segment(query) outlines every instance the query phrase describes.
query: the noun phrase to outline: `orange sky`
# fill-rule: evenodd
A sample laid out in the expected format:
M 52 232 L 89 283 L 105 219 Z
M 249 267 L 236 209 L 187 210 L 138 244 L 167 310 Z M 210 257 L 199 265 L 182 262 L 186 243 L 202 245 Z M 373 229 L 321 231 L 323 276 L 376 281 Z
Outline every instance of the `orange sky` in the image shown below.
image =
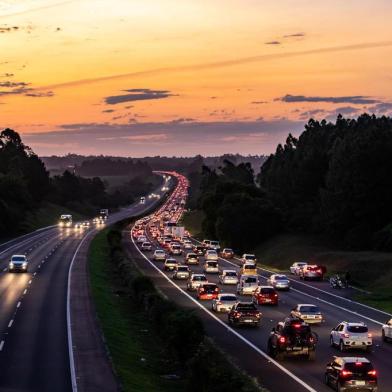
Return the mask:
M 180 1 L 164 0 L 79 0 L 75 1 L 23 0 L 0 0 L 0 110 L 3 127 L 12 127 L 25 135 L 30 145 L 40 154 L 76 152 L 130 155 L 149 155 L 153 143 L 162 148 L 162 155 L 175 153 L 189 155 L 203 152 L 189 132 L 202 136 L 205 123 L 216 123 L 218 128 L 208 127 L 209 137 L 212 133 L 224 146 L 216 152 L 269 153 L 289 131 L 298 132 L 309 117 L 333 119 L 339 111 L 351 117 L 367 111 L 379 114 L 391 112 L 392 28 L 388 19 L 392 9 L 391 1 L 384 0 L 296 0 L 184 0 Z M 95 141 L 109 135 L 115 141 L 109 146 Z M 92 130 L 92 124 L 97 125 L 101 134 L 94 128 L 97 139 L 85 137 Z M 70 130 L 67 124 L 84 124 L 79 129 L 73 125 Z M 221 123 L 229 123 L 226 135 Z M 57 137 L 44 132 L 57 132 Z M 208 155 L 216 150 L 208 148 Z M 184 123 L 182 132 L 179 123 Z

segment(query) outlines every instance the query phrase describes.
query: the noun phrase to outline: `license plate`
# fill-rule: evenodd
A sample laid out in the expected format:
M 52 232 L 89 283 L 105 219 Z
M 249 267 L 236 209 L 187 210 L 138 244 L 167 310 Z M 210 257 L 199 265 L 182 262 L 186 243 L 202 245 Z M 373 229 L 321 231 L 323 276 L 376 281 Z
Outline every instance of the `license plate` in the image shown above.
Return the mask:
M 267 302 L 271 302 L 271 299 L 264 299 L 266 303 Z
M 254 320 L 247 319 L 243 321 L 246 323 L 252 323 L 253 321 Z
M 311 319 L 315 319 L 315 316 L 313 315 L 309 315 L 307 316 L 306 317 L 306 318 Z
M 293 347 L 293 351 L 298 351 L 302 350 L 302 347 Z
M 361 386 L 366 385 L 366 382 L 364 381 L 355 381 L 355 385 Z

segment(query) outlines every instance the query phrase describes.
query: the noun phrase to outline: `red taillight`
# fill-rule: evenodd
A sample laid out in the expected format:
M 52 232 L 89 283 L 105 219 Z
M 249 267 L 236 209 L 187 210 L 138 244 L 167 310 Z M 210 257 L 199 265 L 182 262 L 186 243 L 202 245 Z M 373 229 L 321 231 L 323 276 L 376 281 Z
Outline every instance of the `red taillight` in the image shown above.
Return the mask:
M 300 328 L 301 326 L 301 324 L 293 324 L 292 326 L 295 328 Z
M 282 336 L 279 338 L 279 342 L 281 343 L 285 343 L 286 342 L 286 338 Z
M 368 333 L 368 338 L 372 338 L 372 333 Z
M 278 297 L 278 293 L 277 295 L 276 293 L 272 296 L 277 297 Z
M 377 374 L 376 370 L 370 370 L 369 372 L 368 370 L 368 375 L 374 377 L 378 376 L 377 375 Z
M 341 374 L 342 377 L 347 377 L 353 374 L 351 373 L 353 372 L 346 370 L 342 370 L 340 374 Z
M 218 292 L 219 290 L 219 288 L 215 288 L 215 292 Z
M 343 336 L 344 338 L 348 338 L 351 336 L 347 333 L 344 333 Z
M 205 291 L 204 288 L 200 288 L 200 292 L 204 292 Z

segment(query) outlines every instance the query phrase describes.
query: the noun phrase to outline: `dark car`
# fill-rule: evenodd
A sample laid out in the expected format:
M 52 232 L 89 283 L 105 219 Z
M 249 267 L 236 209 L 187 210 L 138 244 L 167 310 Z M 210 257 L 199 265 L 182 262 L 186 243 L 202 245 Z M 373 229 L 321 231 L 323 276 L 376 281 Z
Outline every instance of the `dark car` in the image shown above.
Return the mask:
M 299 319 L 292 318 L 288 318 L 283 322 L 279 322 L 277 326 L 272 329 L 268 342 L 268 352 L 271 357 L 281 361 L 287 356 L 303 356 L 310 360 L 315 360 L 315 352 L 317 340 L 317 335 L 312 332 L 309 325 Z
M 332 361 L 327 364 L 325 375 L 325 383 L 338 391 L 363 390 L 377 392 L 377 372 L 367 358 L 359 357 L 334 357 Z
M 196 254 L 200 256 L 203 256 L 204 255 L 206 250 L 204 246 L 200 245 L 196 245 L 198 246 L 194 246 L 193 251 Z
M 267 304 L 272 305 L 278 305 L 278 295 L 275 289 L 271 286 L 260 286 L 254 291 L 253 296 L 253 302 L 256 304 L 263 305 Z
M 232 308 L 228 314 L 228 321 L 230 325 L 236 325 L 234 326 L 243 325 L 248 325 L 259 326 L 262 314 L 252 302 L 237 302 Z

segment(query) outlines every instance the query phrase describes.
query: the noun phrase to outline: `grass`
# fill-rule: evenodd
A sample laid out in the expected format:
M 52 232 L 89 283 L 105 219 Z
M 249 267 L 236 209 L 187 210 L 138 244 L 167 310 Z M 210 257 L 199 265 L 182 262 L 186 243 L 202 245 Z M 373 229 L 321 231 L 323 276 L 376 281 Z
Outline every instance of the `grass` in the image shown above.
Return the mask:
M 124 391 L 140 391 L 147 392 L 166 391 L 171 392 L 180 391 L 181 381 L 172 381 L 162 378 L 161 373 L 165 374 L 165 369 L 169 368 L 162 344 L 152 333 L 149 323 L 141 311 L 133 307 L 130 300 L 121 295 L 121 285 L 116 283 L 109 261 L 109 246 L 106 235 L 109 229 L 105 229 L 96 236 L 92 242 L 89 253 L 89 265 L 91 288 L 100 324 L 117 374 L 121 382 Z
M 56 224 L 58 221 L 61 214 L 71 214 L 74 221 L 83 220 L 85 217 L 62 206 L 50 203 L 45 203 L 37 210 L 28 214 L 25 221 L 24 226 L 26 232 L 32 231 L 40 228 Z
M 200 239 L 202 236 L 202 223 L 204 216 L 203 212 L 199 210 L 192 210 L 194 211 L 189 211 L 184 214 L 181 220 L 181 222 L 189 231 L 193 237 Z

